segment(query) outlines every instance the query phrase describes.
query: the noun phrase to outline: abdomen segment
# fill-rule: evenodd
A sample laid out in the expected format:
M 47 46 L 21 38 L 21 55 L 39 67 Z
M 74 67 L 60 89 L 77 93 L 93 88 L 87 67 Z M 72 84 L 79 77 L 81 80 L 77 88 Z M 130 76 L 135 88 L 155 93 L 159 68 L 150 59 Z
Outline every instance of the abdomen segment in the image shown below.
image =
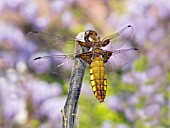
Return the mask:
M 106 76 L 104 67 L 104 63 L 101 57 L 95 57 L 92 61 L 90 65 L 90 77 L 92 88 L 93 91 L 95 96 L 100 102 L 104 102 L 105 97 L 106 95 L 107 85 L 106 80 Z

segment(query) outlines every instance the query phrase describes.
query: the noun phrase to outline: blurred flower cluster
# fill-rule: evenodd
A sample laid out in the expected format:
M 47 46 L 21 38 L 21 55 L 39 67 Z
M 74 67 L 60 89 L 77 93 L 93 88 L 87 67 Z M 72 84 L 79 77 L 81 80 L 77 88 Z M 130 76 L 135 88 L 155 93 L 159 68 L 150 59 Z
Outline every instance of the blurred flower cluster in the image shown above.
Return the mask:
M 161 127 L 169 127 L 170 125 L 168 122 L 169 114 L 168 105 L 169 107 L 169 96 L 168 96 L 170 84 L 168 78 L 169 78 L 170 62 L 170 58 L 169 43 L 170 37 L 168 33 L 170 33 L 170 26 L 169 22 L 170 14 L 170 9 L 169 2 L 159 0 L 155 2 L 156 1 L 149 1 L 145 0 L 143 1 L 137 0 L 133 0 L 127 3 L 127 10 L 126 14 L 114 17 L 117 19 L 122 19 L 121 22 L 117 23 L 114 22 L 113 27 L 116 23 L 118 27 L 123 24 L 130 23 L 135 27 L 135 33 L 134 37 L 131 41 L 136 45 L 137 44 L 141 52 L 140 57 L 136 62 L 133 67 L 134 70 L 123 74 L 122 79 L 129 87 L 136 88 L 129 91 L 122 88 L 123 92 L 122 94 L 116 95 L 108 99 L 108 104 L 112 109 L 120 111 L 124 113 L 126 118 L 131 122 L 135 123 L 135 127 L 150 127 L 154 126 Z M 108 21 L 110 22 L 110 17 Z
M 63 108 L 66 96 L 62 94 L 67 92 L 65 85 L 68 84 L 69 77 L 60 77 L 56 76 L 54 81 L 51 75 L 40 75 L 33 72 L 28 65 L 31 57 L 38 52 L 42 55 L 47 55 L 57 52 L 53 49 L 49 51 L 37 51 L 49 45 L 36 45 L 36 43 L 27 39 L 26 34 L 31 31 L 35 30 L 40 31 L 46 31 L 54 34 L 59 33 L 65 36 L 75 35 L 79 32 L 89 29 L 95 29 L 103 37 L 112 33 L 130 24 L 134 27 L 134 36 L 129 40 L 132 46 L 140 49 L 140 57 L 134 62 L 133 66 L 127 65 L 122 71 L 108 74 L 108 95 L 106 98 L 105 108 L 95 100 L 90 87 L 85 87 L 90 79 L 85 77 L 83 85 L 80 101 L 79 115 L 80 117 L 80 127 L 98 127 L 105 128 L 156 127 L 161 128 L 170 127 L 168 120 L 169 113 L 168 109 L 170 85 L 168 79 L 170 79 L 170 47 L 169 43 L 170 39 L 170 2 L 161 0 L 145 0 L 113 1 L 109 0 L 97 1 L 84 0 L 86 1 L 76 0 L 15 0 L 15 2 L 11 0 L 1 0 L 0 3 L 0 88 L 0 127 L 5 128 L 9 128 L 16 127 L 21 128 L 25 127 L 56 128 L 60 128 L 62 119 L 60 110 Z M 70 70 L 70 64 L 64 67 Z M 47 62 L 45 66 L 50 66 Z
M 38 80 L 27 74 L 27 75 L 20 72 L 20 71 L 10 68 L 6 70 L 6 73 L 2 74 L 5 76 L 0 78 L 0 94 L 1 100 L 0 98 L 1 106 L 1 117 L 2 125 L 4 122 L 4 127 L 9 127 L 13 125 L 16 123 L 20 126 L 21 126 L 26 123 L 33 123 L 31 122 L 27 122 L 31 117 L 31 120 L 43 120 L 47 118 L 46 120 L 50 120 L 50 121 L 61 125 L 61 118 L 60 111 L 62 108 L 64 104 L 64 98 L 59 96 L 62 92 L 62 91 L 61 87 L 59 83 L 52 83 L 50 84 L 44 81 Z M 10 122 L 6 124 L 5 122 Z M 55 121 L 58 120 L 58 122 Z

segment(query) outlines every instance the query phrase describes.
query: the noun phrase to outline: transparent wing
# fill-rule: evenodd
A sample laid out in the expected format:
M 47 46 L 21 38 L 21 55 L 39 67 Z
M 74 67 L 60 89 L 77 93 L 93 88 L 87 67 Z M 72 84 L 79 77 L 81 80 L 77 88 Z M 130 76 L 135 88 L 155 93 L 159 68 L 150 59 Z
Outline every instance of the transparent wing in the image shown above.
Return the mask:
M 130 25 L 129 25 L 125 27 L 116 33 L 110 35 L 104 38 L 102 41 L 104 41 L 108 39 L 110 39 L 110 43 L 105 47 L 105 50 L 118 49 L 122 47 L 130 38 L 131 37 L 134 30 L 132 26 Z
M 115 50 L 113 51 L 112 55 L 109 59 L 108 62 L 105 63 L 105 65 L 108 70 L 109 71 L 111 72 L 116 70 L 122 67 L 130 62 L 139 56 L 140 53 L 138 49 L 134 48 L 128 48 L 130 49 Z
M 37 73 L 39 74 L 50 73 L 57 75 L 63 75 L 66 70 L 70 70 L 72 67 L 72 61 L 74 57 L 73 54 L 67 55 L 62 55 L 56 54 L 58 55 L 41 56 L 36 57 L 30 61 L 29 66 L 29 67 Z
M 73 53 L 74 51 L 75 41 L 76 39 L 72 37 L 65 37 L 59 36 L 52 34 L 50 34 L 43 32 L 32 31 L 27 34 L 27 39 L 31 40 L 31 41 L 35 42 L 35 43 L 38 47 L 39 50 L 43 50 L 44 52 L 44 50 L 48 51 L 52 49 L 54 49 L 58 50 L 62 52 L 69 53 Z
M 68 70 L 66 69 L 71 69 L 72 65 L 72 61 L 74 57 L 75 47 L 75 42 L 78 40 L 84 40 L 84 34 L 83 32 L 78 34 L 76 38 L 70 37 L 59 36 L 52 34 L 50 34 L 43 32 L 32 31 L 27 34 L 27 39 L 28 39 L 34 42 L 37 46 L 37 52 L 41 52 L 42 51 L 49 54 L 45 56 L 42 56 L 42 53 L 40 56 L 32 58 L 29 64 L 29 67 L 36 72 L 40 74 L 46 73 L 50 73 L 58 75 L 63 75 L 64 72 Z M 57 53 L 55 52 L 56 50 L 57 52 Z M 65 54 L 62 54 L 63 53 Z

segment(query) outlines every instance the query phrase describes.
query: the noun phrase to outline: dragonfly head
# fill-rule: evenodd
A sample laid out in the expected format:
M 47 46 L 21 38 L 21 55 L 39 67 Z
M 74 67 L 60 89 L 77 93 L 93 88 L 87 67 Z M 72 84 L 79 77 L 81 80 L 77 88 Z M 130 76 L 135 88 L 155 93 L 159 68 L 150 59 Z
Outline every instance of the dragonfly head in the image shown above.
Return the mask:
M 86 42 L 94 43 L 98 43 L 100 40 L 99 36 L 97 36 L 97 32 L 96 32 L 92 30 L 87 30 L 85 33 L 84 38 Z

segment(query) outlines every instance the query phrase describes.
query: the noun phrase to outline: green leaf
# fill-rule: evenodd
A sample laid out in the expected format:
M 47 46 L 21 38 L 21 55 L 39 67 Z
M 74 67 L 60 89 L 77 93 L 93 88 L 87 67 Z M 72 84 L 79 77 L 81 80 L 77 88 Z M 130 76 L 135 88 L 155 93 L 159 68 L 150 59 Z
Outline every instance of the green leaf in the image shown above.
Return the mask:
M 135 61 L 134 66 L 134 70 L 141 72 L 142 72 L 148 69 L 149 64 L 149 60 L 146 56 L 142 56 L 137 60 Z

